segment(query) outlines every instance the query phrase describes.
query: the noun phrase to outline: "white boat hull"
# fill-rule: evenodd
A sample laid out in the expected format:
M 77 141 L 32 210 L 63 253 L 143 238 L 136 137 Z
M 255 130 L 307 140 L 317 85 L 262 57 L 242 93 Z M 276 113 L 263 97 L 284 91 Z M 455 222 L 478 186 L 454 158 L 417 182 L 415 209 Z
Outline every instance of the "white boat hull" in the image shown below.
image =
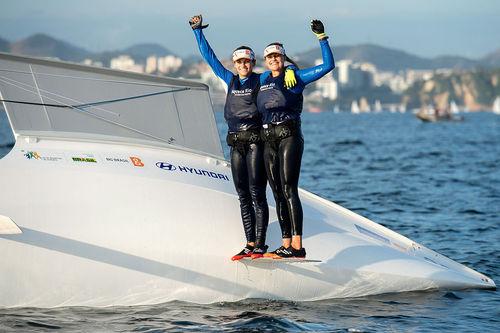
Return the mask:
M 224 161 L 181 150 L 112 144 L 43 140 L 34 143 L 19 137 L 15 147 L 0 163 L 0 214 L 15 222 L 23 233 L 0 235 L 0 307 L 28 306 L 47 307 L 79 305 L 99 306 L 151 304 L 175 300 L 203 303 L 238 300 L 248 298 L 264 298 L 303 301 L 439 288 L 495 288 L 494 282 L 487 277 L 436 253 L 356 214 L 305 191 L 300 192 L 304 210 L 304 242 L 309 258 L 322 260 L 318 263 L 247 260 L 239 262 L 230 261 L 230 256 L 240 250 L 245 241 L 239 214 L 238 200 L 234 190 L 228 164 Z M 280 233 L 272 200 L 268 243 L 271 248 L 280 246 Z M 130 157 L 139 158 L 138 166 L 134 166 Z

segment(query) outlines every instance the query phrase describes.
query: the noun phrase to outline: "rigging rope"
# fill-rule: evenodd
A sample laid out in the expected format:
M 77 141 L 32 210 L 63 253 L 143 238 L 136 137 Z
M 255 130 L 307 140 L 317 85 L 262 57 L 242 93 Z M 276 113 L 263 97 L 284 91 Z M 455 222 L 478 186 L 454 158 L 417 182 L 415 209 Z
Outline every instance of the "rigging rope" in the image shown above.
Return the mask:
M 186 88 L 175 89 L 171 90 L 152 93 L 128 97 L 109 100 L 100 101 L 88 103 L 75 105 L 53 104 L 45 103 L 41 103 L 21 101 L 0 99 L 0 102 L 19 104 L 32 105 L 53 107 L 60 108 L 73 108 L 78 109 L 90 107 L 107 104 L 130 100 L 149 97 L 164 94 L 182 91 L 189 90 L 191 89 L 186 87 Z

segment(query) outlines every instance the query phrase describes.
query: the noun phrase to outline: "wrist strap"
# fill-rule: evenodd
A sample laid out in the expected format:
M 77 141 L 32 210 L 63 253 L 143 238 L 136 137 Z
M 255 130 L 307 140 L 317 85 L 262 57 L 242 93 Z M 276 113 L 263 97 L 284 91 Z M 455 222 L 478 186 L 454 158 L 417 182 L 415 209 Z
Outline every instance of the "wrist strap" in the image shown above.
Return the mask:
M 321 34 L 316 34 L 317 38 L 320 40 L 327 38 L 326 33 L 319 33 Z

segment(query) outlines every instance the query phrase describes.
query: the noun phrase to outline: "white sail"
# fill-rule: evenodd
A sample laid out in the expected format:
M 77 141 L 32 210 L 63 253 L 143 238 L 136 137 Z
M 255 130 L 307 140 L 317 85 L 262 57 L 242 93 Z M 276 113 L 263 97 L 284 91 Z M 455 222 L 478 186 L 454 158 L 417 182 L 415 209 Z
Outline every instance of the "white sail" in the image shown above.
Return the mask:
M 353 100 L 351 104 L 351 113 L 355 114 L 359 114 L 360 113 L 360 109 L 357 101 L 355 100 Z
M 218 156 L 223 156 L 207 86 L 195 82 L 150 76 L 59 62 L 28 58 L 6 54 L 0 54 L 0 86 L 1 96 L 15 135 L 79 139 L 145 143 L 153 145 L 171 145 L 199 151 Z
M 500 114 L 500 96 L 497 96 L 495 100 L 494 101 L 492 108 L 493 112 L 496 114 Z
M 456 114 L 460 112 L 458 107 L 454 100 L 453 99 L 450 103 L 450 111 L 452 114 Z

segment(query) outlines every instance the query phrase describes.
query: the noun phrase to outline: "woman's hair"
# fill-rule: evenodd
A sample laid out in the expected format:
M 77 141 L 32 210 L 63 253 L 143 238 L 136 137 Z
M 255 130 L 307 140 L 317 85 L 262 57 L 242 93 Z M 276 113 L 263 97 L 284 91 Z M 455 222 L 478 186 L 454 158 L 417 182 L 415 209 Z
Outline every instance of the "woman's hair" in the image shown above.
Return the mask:
M 298 64 L 286 55 L 286 52 L 284 55 L 285 62 L 286 61 L 290 63 L 299 69 L 299 68 Z M 268 44 L 266 47 L 273 45 L 277 45 L 283 48 L 284 50 L 283 44 L 279 42 L 275 42 Z

